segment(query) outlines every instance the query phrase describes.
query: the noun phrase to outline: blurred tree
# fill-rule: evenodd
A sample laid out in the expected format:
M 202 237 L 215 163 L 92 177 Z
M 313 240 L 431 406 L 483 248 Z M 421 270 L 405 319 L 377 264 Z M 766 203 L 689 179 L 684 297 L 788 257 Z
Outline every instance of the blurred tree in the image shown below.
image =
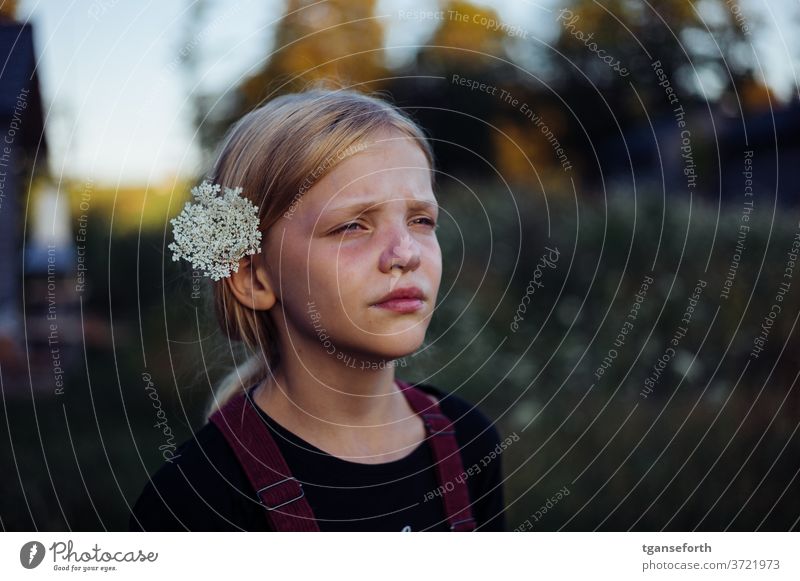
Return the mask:
M 431 37 L 417 54 L 415 66 L 418 70 L 433 72 L 459 71 L 463 76 L 471 73 L 486 74 L 493 70 L 498 72 L 504 68 L 504 61 L 511 62 L 507 52 L 508 44 L 513 41 L 507 32 L 498 27 L 482 25 L 481 23 L 502 22 L 496 11 L 491 8 L 477 6 L 466 0 L 446 0 L 440 10 L 443 16 L 439 25 Z
M 686 94 L 717 99 L 725 88 L 748 76 L 754 64 L 749 46 L 751 31 L 758 23 L 743 20 L 738 0 L 664 0 L 656 4 L 624 0 L 611 0 L 601 3 L 590 0 L 568 0 L 556 17 L 561 29 L 555 48 L 564 56 L 559 71 L 564 81 L 570 82 L 586 78 L 603 91 L 630 93 L 628 83 L 633 82 L 640 94 L 661 101 L 663 90 L 651 81 L 654 76 L 652 62 L 659 61 L 669 80 Z M 623 67 L 629 72 L 627 76 L 618 71 Z M 613 65 L 617 60 L 621 64 L 616 70 Z M 609 61 L 604 62 L 603 57 L 611 57 Z
M 336 85 L 354 85 L 363 90 L 385 90 L 398 105 L 409 110 L 433 136 L 439 170 L 450 173 L 485 175 L 499 171 L 506 180 L 534 188 L 562 185 L 561 190 L 572 191 L 566 180 L 572 171 L 583 194 L 603 191 L 605 176 L 625 174 L 633 166 L 650 168 L 652 149 L 630 144 L 630 132 L 671 115 L 672 106 L 652 66 L 657 61 L 687 112 L 705 105 L 707 100 L 722 101 L 727 112 L 763 107 L 773 95 L 753 74 L 753 58 L 748 43 L 759 23 L 745 18 L 735 0 L 665 0 L 656 5 L 628 0 L 565 0 L 564 8 L 552 13 L 561 33 L 551 49 L 502 21 L 495 10 L 463 0 L 440 0 L 437 26 L 409 64 L 389 72 L 384 63 L 384 28 L 375 15 L 377 0 L 329 1 L 287 0 L 285 13 L 276 30 L 274 48 L 262 69 L 219 100 L 217 94 L 195 96 L 195 117 L 202 147 L 208 153 L 231 123 L 269 98 L 306 87 L 311 80 L 330 79 Z M 193 4 L 196 22 L 201 20 L 206 0 Z M 656 127 L 660 140 L 675 124 L 670 118 L 668 127 Z M 477 90 L 459 81 L 485 83 L 487 90 Z M 195 66 L 190 57 L 184 64 L 187 70 Z M 698 132 L 698 156 L 703 154 Z
M 752 31 L 762 23 L 744 19 L 736 0 L 665 0 L 656 4 L 626 0 L 611 0 L 602 3 L 591 0 L 570 0 L 555 14 L 561 33 L 555 45 L 557 99 L 554 95 L 542 95 L 556 105 L 563 98 L 560 110 L 567 114 L 564 141 L 567 148 L 578 161 L 583 191 L 601 192 L 604 176 L 614 172 L 609 168 L 636 165 L 627 161 L 627 155 L 637 156 L 622 138 L 636 128 L 653 122 L 658 125 L 661 118 L 670 118 L 666 128 L 674 130 L 673 107 L 682 106 L 687 113 L 721 100 L 732 92 L 735 100 L 742 102 L 742 89 L 746 92 L 743 108 L 763 98 L 755 93 L 753 52 L 749 44 Z M 665 83 L 674 91 L 679 100 L 670 100 Z M 666 134 L 657 127 L 661 139 Z
M 310 0 L 289 0 L 285 16 L 277 32 L 274 52 L 263 70 L 243 83 L 240 89 L 244 98 L 243 106 L 247 110 L 257 105 L 266 97 L 300 89 L 310 81 L 318 79 L 336 79 L 347 85 L 357 85 L 363 90 L 370 91 L 381 87 L 381 79 L 386 76 L 383 48 L 383 26 L 375 14 L 376 0 L 329 0 L 322 3 Z
M 5 22 L 14 21 L 16 18 L 17 7 L 18 3 L 17 0 L 5 0 L 0 3 L 0 23 Z
M 475 5 L 465 0 L 448 0 L 439 5 L 442 16 L 437 27 L 409 65 L 398 71 L 388 88 L 398 105 L 413 109 L 416 117 L 433 137 L 440 171 L 450 173 L 487 175 L 495 172 L 488 164 L 496 165 L 498 152 L 497 140 L 503 140 L 495 126 L 503 115 L 512 115 L 520 125 L 519 113 L 502 101 L 501 90 L 508 90 L 520 99 L 531 92 L 519 81 L 525 74 L 516 67 L 508 51 L 519 39 L 519 31 L 499 26 L 503 22 L 494 9 Z M 477 85 L 485 83 L 485 90 L 474 89 L 464 83 L 473 82 Z
M 778 100 L 776 96 L 771 89 L 760 80 L 755 77 L 754 73 L 743 78 L 739 81 L 738 96 L 744 110 L 749 111 L 760 111 L 774 107 Z
M 314 81 L 325 79 L 343 86 L 355 86 L 364 92 L 382 89 L 387 73 L 383 48 L 384 32 L 383 25 L 375 14 L 376 0 L 328 0 L 324 2 L 313 0 L 288 0 L 284 16 L 277 27 L 273 51 L 261 70 L 241 83 L 231 94 L 231 101 L 220 105 L 216 111 L 211 111 L 211 103 L 217 101 L 217 95 L 199 96 L 196 100 L 196 122 L 201 129 L 200 136 L 202 146 L 207 150 L 213 147 L 227 127 L 244 114 L 265 101 L 281 94 L 301 90 Z

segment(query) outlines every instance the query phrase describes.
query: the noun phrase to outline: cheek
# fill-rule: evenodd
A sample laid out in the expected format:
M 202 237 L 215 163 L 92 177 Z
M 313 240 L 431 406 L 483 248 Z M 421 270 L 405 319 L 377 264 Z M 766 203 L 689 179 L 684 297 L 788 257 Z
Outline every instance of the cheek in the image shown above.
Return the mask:
M 295 247 L 285 245 L 280 260 L 275 262 L 276 266 L 280 271 L 280 283 L 282 294 L 290 293 L 295 294 L 301 293 L 298 295 L 304 298 L 307 293 L 309 276 L 310 275 L 308 257 L 305 248 Z
M 326 252 L 321 252 L 312 258 L 315 273 L 321 278 L 332 282 L 336 285 L 337 279 L 340 286 L 346 285 L 352 278 L 357 276 L 359 272 L 363 272 L 368 263 L 368 259 L 363 250 L 351 245 L 347 246 L 343 245 Z
M 364 291 L 364 275 L 368 268 L 368 261 L 363 252 L 351 247 L 343 246 L 331 250 L 319 251 L 310 258 L 308 272 L 302 274 L 304 284 L 310 284 L 311 293 L 321 304 L 325 304 L 330 309 L 341 310 L 343 305 L 346 310 L 349 304 L 354 301 L 358 302 Z
M 441 250 L 437 241 L 434 239 L 423 246 L 424 250 L 423 261 L 423 267 L 433 276 L 434 274 L 437 281 L 441 278 L 442 266 L 442 257 Z

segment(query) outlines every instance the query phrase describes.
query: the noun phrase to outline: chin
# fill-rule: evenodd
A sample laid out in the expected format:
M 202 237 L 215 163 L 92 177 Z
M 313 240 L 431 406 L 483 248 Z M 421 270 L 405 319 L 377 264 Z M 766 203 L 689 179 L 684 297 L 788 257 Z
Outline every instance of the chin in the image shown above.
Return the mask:
M 425 337 L 425 333 L 421 326 L 412 331 L 402 332 L 395 334 L 386 334 L 372 337 L 367 339 L 364 352 L 369 353 L 371 358 L 384 359 L 389 360 L 402 358 L 412 354 L 418 350 L 423 344 Z

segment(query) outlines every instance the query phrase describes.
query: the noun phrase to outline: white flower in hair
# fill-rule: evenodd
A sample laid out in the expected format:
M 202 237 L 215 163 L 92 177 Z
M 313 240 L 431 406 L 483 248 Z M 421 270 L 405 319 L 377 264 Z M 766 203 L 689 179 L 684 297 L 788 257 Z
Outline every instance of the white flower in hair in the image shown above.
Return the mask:
M 193 269 L 204 270 L 204 274 L 216 281 L 230 276 L 232 271 L 238 272 L 240 259 L 247 255 L 252 255 L 261 251 L 260 243 L 262 234 L 259 229 L 258 208 L 248 199 L 240 195 L 243 188 L 226 188 L 223 196 L 218 195 L 221 189 L 220 185 L 204 181 L 201 185 L 190 190 L 198 203 L 187 202 L 180 214 L 172 219 L 174 242 L 167 247 L 173 251 L 173 262 L 183 258 L 192 264 Z

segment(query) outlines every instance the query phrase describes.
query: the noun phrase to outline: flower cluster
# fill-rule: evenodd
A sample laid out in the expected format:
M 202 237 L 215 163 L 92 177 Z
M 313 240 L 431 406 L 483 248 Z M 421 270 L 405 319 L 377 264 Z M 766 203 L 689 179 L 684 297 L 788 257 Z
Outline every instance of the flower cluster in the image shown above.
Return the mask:
M 247 198 L 240 196 L 242 188 L 225 188 L 224 196 L 219 196 L 221 186 L 204 181 L 200 186 L 192 188 L 192 193 L 197 203 L 188 202 L 180 214 L 172 219 L 174 242 L 167 247 L 173 251 L 173 262 L 183 258 L 189 261 L 194 269 L 203 270 L 205 275 L 216 281 L 238 271 L 240 258 L 261 252 L 258 210 Z

